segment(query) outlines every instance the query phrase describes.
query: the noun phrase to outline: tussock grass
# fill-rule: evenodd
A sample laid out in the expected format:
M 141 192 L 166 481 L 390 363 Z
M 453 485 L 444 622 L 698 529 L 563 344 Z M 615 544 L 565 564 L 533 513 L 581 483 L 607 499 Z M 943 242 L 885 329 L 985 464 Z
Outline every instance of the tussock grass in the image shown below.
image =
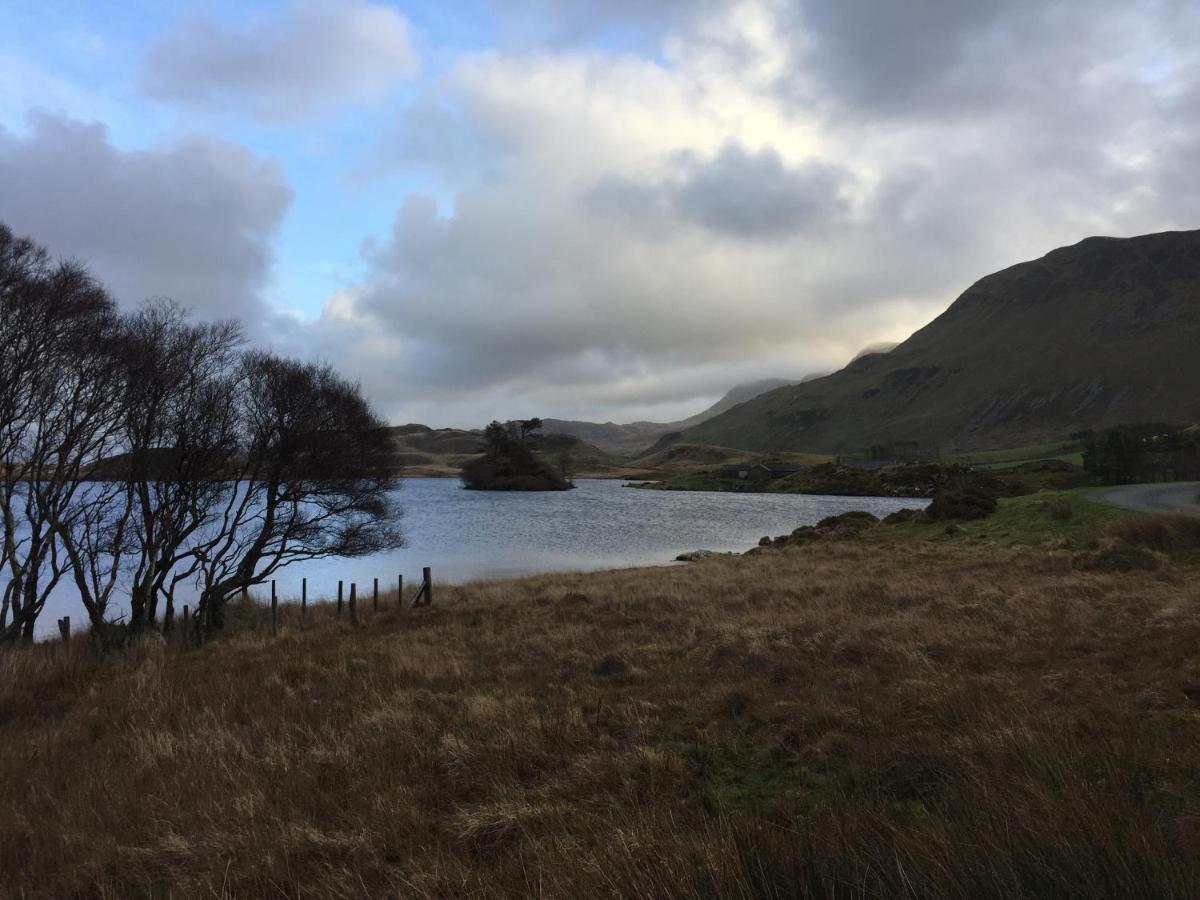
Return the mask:
M 195 650 L 153 641 L 101 660 L 80 640 L 0 653 L 0 894 L 11 896 L 568 897 L 1186 897 L 1200 881 L 1200 588 L 1194 568 L 1168 563 L 1150 572 L 1080 571 L 1066 552 L 946 543 L 875 544 L 851 540 L 710 560 L 683 567 L 541 577 L 438 589 L 438 607 L 415 611 L 361 609 L 357 630 L 322 604 L 300 622 L 298 608 L 284 605 L 282 634 L 271 638 L 268 611 L 248 605 L 232 611 L 230 634 Z
M 1109 530 L 1110 535 L 1120 541 L 1131 545 L 1143 547 L 1163 553 L 1184 554 L 1200 553 L 1200 517 L 1178 514 L 1133 515 L 1115 523 Z

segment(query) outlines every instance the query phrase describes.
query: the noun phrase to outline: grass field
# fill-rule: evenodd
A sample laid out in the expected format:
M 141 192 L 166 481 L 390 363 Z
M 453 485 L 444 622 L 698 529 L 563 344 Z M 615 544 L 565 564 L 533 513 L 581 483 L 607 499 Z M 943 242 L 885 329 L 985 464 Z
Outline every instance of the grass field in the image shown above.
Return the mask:
M 982 468 L 1003 468 L 1035 460 L 1056 459 L 1082 466 L 1082 451 L 1077 444 L 1061 441 L 1053 441 L 1037 444 L 952 455 L 946 461 L 962 463 Z
M 1076 519 L 1053 518 L 1032 502 L 1009 501 L 991 524 L 969 525 L 956 537 L 926 533 L 814 544 L 677 566 L 441 587 L 432 610 L 363 612 L 358 628 L 317 606 L 304 623 L 285 605 L 282 634 L 272 638 L 261 607 L 234 609 L 229 635 L 196 649 L 151 642 L 101 660 L 83 642 L 10 648 L 0 658 L 0 896 L 546 897 L 1191 897 L 1200 878 L 1200 589 L 1196 566 L 1153 553 L 1153 566 L 1127 572 L 1088 563 L 1118 528 L 1134 540 L 1142 519 L 1115 522 L 1077 498 Z M 1018 528 L 1031 540 L 1044 517 L 1080 528 L 1038 547 L 1002 543 Z
M 871 540 L 891 542 L 908 542 L 913 540 L 1037 545 L 1047 541 L 1085 543 L 1099 538 L 1107 528 L 1134 515 L 1127 511 L 1091 501 L 1087 498 L 1093 489 L 1082 488 L 1068 491 L 1046 491 L 1019 497 L 999 498 L 999 508 L 995 514 L 981 520 L 950 523 L 907 523 L 872 530 L 867 536 Z M 947 534 L 948 526 L 953 533 Z

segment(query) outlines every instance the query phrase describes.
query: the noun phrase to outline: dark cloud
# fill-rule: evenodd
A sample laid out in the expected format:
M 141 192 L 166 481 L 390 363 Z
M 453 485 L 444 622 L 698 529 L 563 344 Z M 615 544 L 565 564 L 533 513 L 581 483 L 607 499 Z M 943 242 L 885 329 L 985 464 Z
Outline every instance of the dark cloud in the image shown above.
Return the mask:
M 1090 0 L 1086 3 L 1057 0 L 993 0 L 984 3 L 955 0 L 797 0 L 773 5 L 775 26 L 790 47 L 790 67 L 777 81 L 783 95 L 803 108 L 821 108 L 897 121 L 915 117 L 976 121 L 1013 111 L 1071 105 L 1077 94 L 1085 94 L 1111 79 L 1116 69 L 1133 78 L 1141 75 L 1130 68 L 1168 50 L 1170 44 L 1196 31 L 1196 9 L 1183 0 Z M 1056 121 L 1059 135 L 1068 135 L 1069 122 Z
M 672 190 L 675 206 L 683 216 L 712 230 L 750 239 L 783 237 L 815 227 L 828 228 L 844 215 L 848 207 L 841 193 L 850 178 L 844 170 L 826 162 L 809 162 L 794 168 L 788 167 L 776 150 L 767 147 L 753 154 L 735 144 L 728 144 L 714 159 L 700 163 L 690 158 L 683 167 L 684 177 Z
M 849 209 L 844 193 L 853 178 L 844 168 L 822 161 L 810 161 L 796 167 L 788 166 L 777 151 L 769 146 L 754 153 L 731 142 L 710 159 L 702 160 L 692 153 L 676 154 L 671 177 L 663 182 L 647 184 L 619 175 L 607 175 L 584 196 L 587 206 L 600 213 L 621 216 L 644 229 L 661 231 L 681 222 L 700 226 L 715 233 L 747 240 L 782 239 L 813 228 L 828 229 L 842 222 Z
M 1032 11 L 1047 5 L 1034 0 L 990 0 L 981 3 L 958 0 L 806 0 L 792 5 L 786 19 L 801 55 L 806 51 L 821 80 L 823 90 L 876 110 L 947 104 L 951 100 L 978 101 L 994 91 L 1004 91 L 1004 83 L 997 83 L 995 66 L 986 77 L 982 67 L 974 65 L 981 56 L 991 57 L 1008 44 L 1022 33 L 1021 22 Z
M 57 255 L 82 259 L 124 304 L 136 304 L 148 297 L 168 296 L 208 317 L 237 316 L 254 328 L 268 315 L 259 295 L 267 280 L 273 256 L 272 240 L 293 196 L 280 168 L 236 144 L 195 138 L 160 149 L 128 152 L 113 147 L 103 125 L 41 115 L 32 120 L 28 136 L 0 131 L 0 218 L 21 234 L 29 234 Z
M 414 74 L 418 64 L 407 21 L 391 6 L 358 0 L 298 0 L 276 14 L 257 16 L 241 29 L 228 29 L 201 12 L 160 37 L 147 56 L 141 75 L 142 90 L 153 99 L 192 106 L 247 110 L 267 121 L 293 120 L 334 105 L 385 100 L 398 79 Z

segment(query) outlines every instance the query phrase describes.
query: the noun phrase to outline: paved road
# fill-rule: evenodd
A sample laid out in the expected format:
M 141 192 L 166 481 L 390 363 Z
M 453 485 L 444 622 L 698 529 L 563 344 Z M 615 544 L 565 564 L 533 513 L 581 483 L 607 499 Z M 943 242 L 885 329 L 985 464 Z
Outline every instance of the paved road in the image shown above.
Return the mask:
M 1200 516 L 1200 482 L 1166 483 L 1116 486 L 1100 489 L 1092 495 L 1093 499 L 1118 507 L 1145 512 L 1178 513 Z

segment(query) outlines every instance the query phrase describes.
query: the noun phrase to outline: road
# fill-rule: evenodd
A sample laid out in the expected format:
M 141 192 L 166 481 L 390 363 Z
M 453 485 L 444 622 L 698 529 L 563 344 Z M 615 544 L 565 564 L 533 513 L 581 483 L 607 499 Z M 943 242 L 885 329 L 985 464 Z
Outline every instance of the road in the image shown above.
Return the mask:
M 1092 499 L 1115 506 L 1143 512 L 1178 513 L 1200 516 L 1200 482 L 1181 482 L 1114 486 L 1101 489 L 1092 494 Z

